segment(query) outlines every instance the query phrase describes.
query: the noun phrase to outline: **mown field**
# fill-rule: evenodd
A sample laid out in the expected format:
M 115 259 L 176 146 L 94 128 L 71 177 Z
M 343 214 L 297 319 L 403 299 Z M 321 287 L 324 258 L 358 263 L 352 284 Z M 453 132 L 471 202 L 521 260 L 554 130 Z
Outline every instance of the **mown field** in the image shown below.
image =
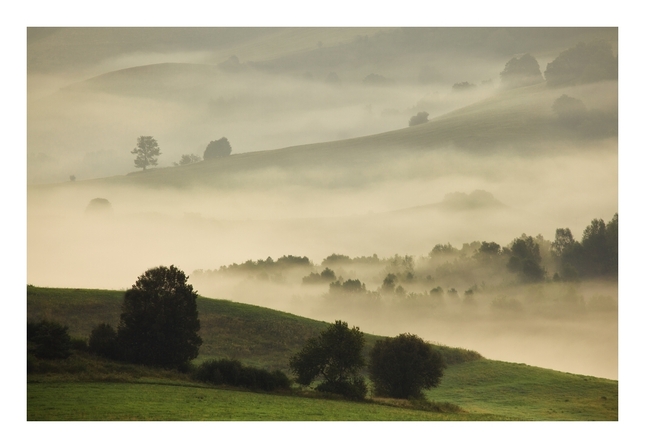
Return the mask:
M 453 404 L 452 408 L 440 412 L 428 410 L 428 405 L 398 400 L 381 400 L 362 403 L 316 398 L 309 391 L 296 391 L 292 394 L 269 394 L 204 386 L 191 380 L 188 375 L 105 361 L 85 354 L 76 354 L 66 361 L 50 362 L 41 372 L 27 376 L 27 420 L 260 420 L 283 421 L 310 420 L 360 421 L 375 420 L 569 420 L 618 421 L 618 381 L 565 373 L 524 365 L 484 359 L 459 362 L 456 355 L 467 351 L 440 346 L 446 355 L 454 355 L 440 386 L 426 393 L 428 402 Z M 267 309 L 220 300 L 200 298 L 198 302 L 204 344 L 196 364 L 208 358 L 229 356 L 257 366 L 285 369 L 289 356 L 300 349 L 305 339 L 325 328 L 325 323 Z M 87 337 L 93 326 L 101 322 L 117 324 L 123 292 L 115 291 L 40 288 L 29 286 L 27 290 L 27 313 L 30 320 L 46 318 L 68 325 L 73 337 Z M 369 346 L 379 337 L 366 334 Z

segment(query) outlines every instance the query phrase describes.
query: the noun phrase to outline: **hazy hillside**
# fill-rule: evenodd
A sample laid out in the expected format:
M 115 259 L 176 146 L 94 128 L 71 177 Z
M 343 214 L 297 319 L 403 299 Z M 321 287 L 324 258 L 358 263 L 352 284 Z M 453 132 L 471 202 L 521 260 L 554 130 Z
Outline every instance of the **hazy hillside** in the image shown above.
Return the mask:
M 95 28 L 28 29 L 27 155 L 27 283 L 48 287 L 124 289 L 150 267 L 173 264 L 188 273 L 260 259 L 305 255 L 316 264 L 332 253 L 355 257 L 426 257 L 436 245 L 461 246 L 491 241 L 504 248 L 523 234 L 542 242 L 540 257 L 547 258 L 558 229 L 569 229 L 572 240 L 580 241 L 593 219 L 610 220 L 618 210 L 618 82 L 616 78 L 618 28 L 335 28 L 189 29 Z M 552 367 L 552 361 L 578 372 L 616 372 L 617 320 L 613 314 L 602 320 L 602 332 L 591 332 L 594 323 L 582 314 L 579 321 L 510 322 L 507 329 L 493 319 L 482 325 L 437 318 L 435 326 L 421 321 L 418 328 L 458 342 L 485 343 L 486 350 L 514 357 L 529 353 Z M 331 310 L 315 310 L 300 287 L 303 273 L 296 287 L 239 282 L 203 284 L 223 298 L 271 306 L 284 312 L 302 304 L 316 320 Z M 517 295 L 559 300 L 552 267 L 544 282 L 516 293 L 511 284 L 489 292 L 491 302 L 513 303 Z M 144 171 L 135 167 L 133 150 L 140 136 L 154 137 L 160 149 L 158 160 Z M 365 312 L 357 314 L 380 335 L 409 325 L 408 319 L 372 321 Z M 201 161 L 209 144 L 227 138 L 232 155 Z M 442 285 L 463 293 L 475 283 L 467 271 L 458 282 Z M 518 332 L 528 338 L 531 349 L 509 345 Z M 375 272 L 369 288 L 379 287 L 387 273 Z M 617 301 L 616 284 L 611 282 L 601 289 Z M 591 301 L 595 285 L 584 285 Z
M 132 170 L 129 152 L 139 135 L 154 135 L 163 150 L 159 166 L 170 166 L 186 153 L 202 154 L 208 142 L 226 135 L 231 142 L 235 154 L 378 134 L 406 127 L 411 116 L 424 110 L 433 118 L 497 93 L 500 73 L 510 58 L 528 51 L 536 57 L 542 71 L 561 51 L 577 43 L 601 39 L 615 47 L 618 38 L 614 28 L 442 28 L 373 29 L 359 28 L 150 28 L 29 28 L 28 33 L 28 85 L 29 183 L 60 182 L 74 174 L 78 180 L 122 174 Z M 497 141 L 500 137 L 479 132 L 456 139 L 470 145 Z M 454 85 L 465 82 L 474 87 L 463 92 L 454 91 Z M 371 84 L 364 82 L 370 76 L 387 80 L 386 84 Z M 535 134 L 519 130 L 528 137 Z

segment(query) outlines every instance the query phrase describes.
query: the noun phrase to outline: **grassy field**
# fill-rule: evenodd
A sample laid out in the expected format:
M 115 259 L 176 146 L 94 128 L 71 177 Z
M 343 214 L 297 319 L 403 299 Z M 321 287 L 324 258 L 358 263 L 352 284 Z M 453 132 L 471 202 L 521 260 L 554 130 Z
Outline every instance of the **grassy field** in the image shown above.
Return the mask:
M 192 386 L 182 386 L 163 384 L 121 383 L 61 383 L 28 383 L 28 399 L 27 419 L 65 421 L 76 420 L 91 421 L 114 420 L 122 421 L 139 420 L 204 421 L 397 421 L 454 420 L 500 420 L 504 417 L 483 414 L 431 412 L 366 402 L 360 403 L 338 400 L 310 398 L 297 396 L 267 394 Z
M 418 408 L 406 401 L 384 400 L 378 402 L 356 403 L 294 395 L 275 395 L 208 387 L 194 382 L 189 375 L 108 361 L 83 354 L 76 354 L 64 361 L 41 361 L 41 373 L 27 375 L 27 420 L 264 420 L 281 421 L 314 420 L 358 421 L 377 420 L 520 420 L 559 421 L 573 420 L 612 421 L 618 420 L 618 382 L 580 375 L 574 375 L 525 365 L 483 359 L 450 364 L 439 387 L 426 393 L 427 401 L 439 403 L 449 403 L 461 408 L 464 412 L 431 412 Z M 290 355 L 300 349 L 305 339 L 325 328 L 325 323 L 259 307 L 219 300 L 200 298 L 198 302 L 204 342 L 197 364 L 208 358 L 234 356 L 246 363 L 256 366 L 285 369 Z M 117 323 L 123 292 L 111 291 L 40 288 L 29 286 L 27 290 L 28 319 L 52 319 L 68 325 L 73 336 L 86 338 L 94 325 L 101 322 Z M 460 349 L 440 347 L 447 354 L 463 353 Z M 379 336 L 365 335 L 370 346 Z

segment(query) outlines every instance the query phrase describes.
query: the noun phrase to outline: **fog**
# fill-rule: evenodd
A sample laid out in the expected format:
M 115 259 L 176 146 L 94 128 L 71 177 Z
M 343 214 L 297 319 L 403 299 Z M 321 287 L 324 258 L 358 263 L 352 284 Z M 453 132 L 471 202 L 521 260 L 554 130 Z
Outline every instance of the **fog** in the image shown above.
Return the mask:
M 578 241 L 593 218 L 609 221 L 618 210 L 617 136 L 611 134 L 588 138 L 559 128 L 550 105 L 563 94 L 582 100 L 587 108 L 610 116 L 617 113 L 617 81 L 606 81 L 554 89 L 504 93 L 498 77 L 510 57 L 534 50 L 542 71 L 560 52 L 593 32 L 585 29 L 567 34 L 556 45 L 538 35 L 534 48 L 480 52 L 481 48 L 403 52 L 396 61 L 384 49 L 375 55 L 357 35 L 370 35 L 385 48 L 392 43 L 376 30 L 319 30 L 290 47 L 283 43 L 298 30 L 277 32 L 229 34 L 210 50 L 194 45 L 158 48 L 132 40 L 130 50 L 120 53 L 106 44 L 93 57 L 66 54 L 56 42 L 70 42 L 63 30 L 33 41 L 28 76 L 28 132 L 27 283 L 54 287 L 127 289 L 150 267 L 174 264 L 187 273 L 200 295 L 255 304 L 327 321 L 343 319 L 369 333 L 388 335 L 410 332 L 434 342 L 477 350 L 486 357 L 617 379 L 617 286 L 615 281 L 582 281 L 571 291 L 551 281 L 538 285 L 519 285 L 508 272 L 487 278 L 470 271 L 447 275 L 429 255 L 435 245 L 493 241 L 504 247 L 523 234 L 553 240 L 556 228 L 569 228 Z M 385 296 L 337 300 L 330 296 L 329 284 L 303 285 L 302 277 L 322 271 L 321 262 L 333 253 L 356 257 L 379 256 L 380 264 L 336 266 L 336 275 L 363 282 L 368 292 L 376 294 L 391 267 L 386 260 L 408 254 L 415 262 L 415 276 L 434 280 L 403 285 L 407 292 L 422 295 L 436 287 L 457 289 L 458 299 L 445 294 L 441 307 Z M 273 279 L 220 270 L 222 266 L 285 256 L 309 257 L 310 267 L 283 270 Z M 136 175 L 131 151 L 140 135 L 153 135 L 160 145 L 159 167 Z M 234 153 L 225 160 L 172 168 L 184 153 L 202 156 L 208 143 L 226 135 Z M 373 135 L 408 128 L 408 120 L 419 111 L 428 112 L 432 133 L 411 128 L 404 134 L 300 148 L 272 155 L 269 150 Z M 530 102 L 526 128 L 512 128 L 506 110 Z M 67 65 L 45 64 L 43 47 L 66 56 Z M 473 146 L 468 131 L 485 120 L 482 143 Z M 464 306 L 465 292 L 477 284 L 476 307 Z M 362 82 L 371 72 L 387 78 L 381 85 Z M 108 199 L 109 207 L 96 209 L 89 205 L 96 198 Z M 557 271 L 542 254 L 549 279 Z M 461 92 L 453 85 L 469 81 L 474 87 Z M 564 297 L 574 297 L 575 307 L 561 306 Z M 337 73 L 341 83 L 326 82 L 330 72 Z M 436 138 L 439 143 L 425 147 L 425 139 Z M 489 127 L 498 115 L 501 126 Z

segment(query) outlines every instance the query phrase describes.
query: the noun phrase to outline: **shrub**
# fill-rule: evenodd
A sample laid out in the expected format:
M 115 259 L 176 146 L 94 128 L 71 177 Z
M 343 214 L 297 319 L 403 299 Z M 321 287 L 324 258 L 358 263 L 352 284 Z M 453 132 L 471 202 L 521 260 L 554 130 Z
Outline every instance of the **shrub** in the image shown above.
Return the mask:
M 118 358 L 118 347 L 117 334 L 110 324 L 101 323 L 92 330 L 89 340 L 89 351 L 95 354 L 109 358 L 114 359 Z
M 217 140 L 212 141 L 208 144 L 205 150 L 203 157 L 204 160 L 208 160 L 223 157 L 229 156 L 232 152 L 232 148 L 227 138 L 223 137 Z
M 72 343 L 68 331 L 68 327 L 52 321 L 43 320 L 38 323 L 27 323 L 27 334 L 28 346 L 37 358 L 52 359 L 67 359 L 71 354 Z
M 377 341 L 370 353 L 369 372 L 370 378 L 373 382 L 376 395 L 397 398 L 421 397 L 421 390 L 439 386 L 446 364 L 440 352 L 433 350 L 432 346 L 413 334 L 401 334 L 394 338 L 388 338 Z
M 230 359 L 220 359 L 207 361 L 203 363 L 196 369 L 195 378 L 199 381 L 205 382 L 217 385 L 223 384 L 236 387 L 241 387 L 253 390 L 258 390 L 271 391 L 279 389 L 288 389 L 291 384 L 289 379 L 284 372 L 277 370 L 270 372 L 268 370 L 245 366 L 238 360 Z
M 290 368 L 296 375 L 296 383 L 308 386 L 318 377 L 322 377 L 323 381 L 316 389 L 320 391 L 338 393 L 352 399 L 364 398 L 367 388 L 363 389 L 361 385 L 364 380 L 359 376 L 359 370 L 365 365 L 362 353 L 364 345 L 364 336 L 358 327 L 349 328 L 346 322 L 337 321 L 332 324 L 317 337 L 308 340 L 302 350 L 294 355 L 290 360 Z
M 430 115 L 426 112 L 418 112 L 415 116 L 411 117 L 409 121 L 409 127 L 429 122 L 428 121 L 428 117 Z

